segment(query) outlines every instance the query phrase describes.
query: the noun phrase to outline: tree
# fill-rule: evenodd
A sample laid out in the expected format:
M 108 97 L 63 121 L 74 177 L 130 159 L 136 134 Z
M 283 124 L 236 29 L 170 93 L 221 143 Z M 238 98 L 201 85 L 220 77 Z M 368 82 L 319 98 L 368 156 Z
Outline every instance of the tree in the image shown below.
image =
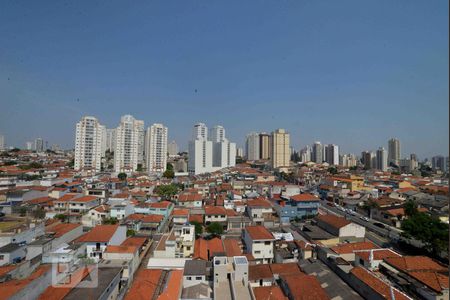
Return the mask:
M 353 166 L 349 168 L 349 170 L 354 171 L 358 170 L 357 169 L 357 166 Z
M 328 170 L 329 173 L 334 175 L 338 173 L 338 171 L 336 167 L 329 167 Z
M 136 171 L 138 172 L 142 172 L 143 171 L 142 164 L 138 164 L 137 167 Z
M 160 185 L 155 188 L 155 192 L 164 199 L 170 199 L 175 195 L 177 194 L 179 189 L 178 185 L 174 184 L 170 184 L 168 185 Z
M 219 235 L 223 234 L 223 227 L 220 223 L 214 222 L 213 222 L 209 224 L 206 229 L 208 233 L 215 235 Z
M 411 217 L 418 213 L 417 205 L 413 200 L 409 200 L 405 203 L 404 207 L 404 211 L 406 216 Z
M 163 174 L 163 177 L 168 178 L 174 178 L 174 171 L 172 170 L 167 169 Z
M 65 222 L 66 218 L 67 218 L 66 215 L 62 214 L 57 214 L 53 217 L 56 219 L 60 220 L 61 222 Z
M 439 256 L 443 252 L 448 252 L 449 246 L 449 229 L 448 225 L 440 221 L 437 217 L 433 217 L 425 213 L 418 212 L 402 222 L 401 228 L 403 231 L 402 235 L 407 238 L 411 238 L 412 237 L 419 240 L 425 244 L 425 248 L 433 254 Z
M 127 174 L 122 172 L 123 173 L 119 173 L 118 176 L 118 177 L 121 181 L 125 181 L 127 178 Z
M 107 218 L 103 220 L 103 224 L 106 225 L 114 225 L 118 223 L 118 219 L 113 217 L 109 218 Z
M 379 208 L 379 206 L 377 202 L 372 199 L 369 199 L 368 201 L 364 203 L 363 207 L 367 212 L 369 216 L 369 218 L 372 218 L 372 210 L 378 208 Z
M 28 210 L 24 207 L 20 207 L 19 209 L 19 213 L 21 217 L 24 217 L 26 215 L 27 211 Z
M 36 209 L 32 211 L 32 214 L 35 219 L 43 219 L 45 216 L 45 210 L 43 208 L 39 207 L 36 208 Z
M 174 169 L 172 164 L 171 163 L 167 163 L 166 166 L 166 170 L 173 170 Z
M 203 227 L 201 223 L 195 221 L 191 221 L 193 222 L 190 222 L 190 224 L 195 226 L 195 234 L 197 237 L 201 235 L 203 232 Z
M 132 229 L 128 229 L 126 233 L 126 236 L 129 237 L 134 236 L 136 234 L 135 230 Z
M 71 159 L 66 165 L 67 167 L 72 168 L 74 167 L 74 159 Z

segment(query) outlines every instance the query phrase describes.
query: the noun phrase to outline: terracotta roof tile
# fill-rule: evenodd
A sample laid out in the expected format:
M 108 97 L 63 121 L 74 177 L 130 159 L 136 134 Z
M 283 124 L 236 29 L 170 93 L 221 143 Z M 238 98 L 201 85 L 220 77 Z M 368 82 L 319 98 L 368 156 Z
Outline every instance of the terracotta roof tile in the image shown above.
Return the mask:
M 326 293 L 315 276 L 310 275 L 298 274 L 293 275 L 282 275 L 281 277 L 286 283 L 290 292 L 294 299 L 299 300 L 329 300 L 330 298 Z
M 337 216 L 330 214 L 328 214 L 324 215 L 320 215 L 315 218 L 336 228 L 341 228 L 349 224 L 351 224 L 351 221 L 345 219 L 345 218 Z
M 315 196 L 311 194 L 305 193 L 303 194 L 298 194 L 290 197 L 290 198 L 292 201 L 301 202 L 309 202 L 313 201 L 317 202 L 320 200 Z
M 162 273 L 162 269 L 139 269 L 136 275 L 130 288 L 125 296 L 125 300 L 145 300 L 152 299 L 157 287 L 160 278 Z
M 71 231 L 77 228 L 82 226 L 81 224 L 67 223 L 59 223 L 59 224 L 47 226 L 45 229 L 46 233 L 54 233 L 54 237 L 58 238 Z
M 109 242 L 111 238 L 119 227 L 118 223 L 117 225 L 98 225 L 95 227 L 93 229 L 77 239 L 76 242 Z
M 261 279 L 271 279 L 273 278 L 273 274 L 268 264 L 257 264 L 253 265 L 249 265 L 249 280 L 252 281 L 257 281 Z
M 253 290 L 255 296 L 255 300 L 286 300 L 288 299 L 283 293 L 280 287 L 278 286 L 272 285 L 274 286 L 266 286 L 254 287 Z
M 373 290 L 386 299 L 390 299 L 390 285 L 379 278 L 369 271 L 361 267 L 354 267 L 350 272 L 357 278 L 373 289 Z M 394 289 L 395 300 L 408 300 L 412 298 L 410 298 L 396 289 Z
M 377 249 L 380 248 L 373 243 L 369 241 L 365 242 L 345 243 L 332 247 L 330 249 L 339 254 L 348 254 L 352 253 L 356 251 L 363 250 Z
M 253 240 L 275 240 L 275 239 L 271 232 L 268 231 L 265 227 L 261 226 L 247 226 L 245 229 L 245 230 Z

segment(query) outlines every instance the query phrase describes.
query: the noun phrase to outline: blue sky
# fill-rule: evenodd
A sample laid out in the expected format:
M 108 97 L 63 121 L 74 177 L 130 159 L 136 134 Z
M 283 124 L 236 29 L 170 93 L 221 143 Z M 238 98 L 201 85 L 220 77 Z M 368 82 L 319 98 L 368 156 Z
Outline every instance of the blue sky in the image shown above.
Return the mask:
M 394 136 L 401 140 L 403 155 L 414 152 L 423 157 L 448 152 L 449 95 L 448 80 L 448 1 L 359 1 L 67 1 L 30 1 L 9 0 L 0 2 L 0 132 L 6 136 L 8 145 L 23 146 L 26 141 L 39 137 L 67 148 L 73 147 L 75 123 L 84 115 L 95 115 L 108 127 L 116 127 L 121 115 L 129 113 L 146 122 L 146 126 L 160 121 L 169 127 L 169 136 L 185 148 L 195 122 L 202 121 L 211 126 L 218 124 L 225 126 L 229 138 L 242 146 L 245 135 L 251 131 L 271 131 L 277 128 L 285 128 L 290 132 L 293 146 L 299 148 L 316 140 L 340 145 L 343 152 L 359 153 L 363 150 L 387 146 L 387 140 Z

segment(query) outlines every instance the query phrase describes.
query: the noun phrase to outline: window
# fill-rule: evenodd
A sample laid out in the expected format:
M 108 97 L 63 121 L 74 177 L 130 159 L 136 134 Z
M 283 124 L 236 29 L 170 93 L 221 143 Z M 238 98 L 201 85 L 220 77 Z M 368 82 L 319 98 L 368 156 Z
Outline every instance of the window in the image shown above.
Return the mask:
M 3 260 L 4 259 L 4 255 L 0 255 L 0 260 Z
M 258 251 L 254 251 L 255 254 L 261 254 L 261 251 L 257 250 Z
M 190 245 L 189 247 L 188 245 L 186 248 L 187 251 L 190 251 L 191 249 Z
M 197 280 L 202 280 L 202 277 L 198 276 L 194 278 Z
M 269 241 L 264 242 L 265 245 L 271 245 L 271 242 Z
M 190 276 L 189 275 L 186 279 L 190 281 L 191 279 L 192 281 L 192 277 Z

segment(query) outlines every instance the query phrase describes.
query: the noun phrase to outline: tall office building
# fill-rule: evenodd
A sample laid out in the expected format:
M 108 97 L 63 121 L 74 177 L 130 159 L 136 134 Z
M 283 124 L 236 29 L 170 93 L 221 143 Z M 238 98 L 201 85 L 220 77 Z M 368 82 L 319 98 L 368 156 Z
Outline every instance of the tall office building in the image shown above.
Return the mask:
M 321 164 L 323 161 L 323 148 L 322 144 L 318 141 L 313 144 L 312 153 L 312 161 L 316 163 Z
M 188 153 L 189 157 L 188 162 L 188 172 L 192 174 L 197 174 L 208 173 L 213 171 L 212 162 L 213 164 L 213 143 L 206 138 L 208 137 L 207 130 L 207 126 L 203 123 L 197 123 L 194 127 L 191 141 L 189 141 L 188 148 Z
M 361 155 L 361 160 L 364 166 L 364 168 L 368 170 L 373 168 L 375 165 L 373 161 L 375 157 L 373 153 L 374 152 L 368 151 L 363 151 Z
M 340 165 L 344 166 L 345 167 L 352 167 L 357 166 L 357 160 L 356 155 L 352 154 L 345 154 L 340 156 Z
M 259 159 L 265 160 L 270 159 L 271 147 L 271 136 L 267 133 L 264 132 L 259 134 L 259 150 L 260 154 Z
M 6 142 L 5 137 L 4 135 L 0 135 L 0 151 L 3 150 L 7 149 L 6 148 Z
M 146 138 L 146 145 L 145 149 L 146 157 L 147 172 L 152 173 L 162 173 L 166 170 L 167 160 L 167 148 L 168 128 L 161 124 L 154 124 L 147 129 Z
M 143 126 L 144 122 L 136 119 L 130 115 L 123 115 L 121 119 L 120 123 L 116 130 L 116 138 L 114 156 L 114 168 L 117 173 L 123 172 L 130 173 L 137 170 L 138 164 L 141 164 L 143 160 L 143 151 L 144 145 L 143 136 L 144 130 Z
M 259 142 L 259 136 L 257 133 L 251 132 L 253 133 L 248 134 L 246 138 L 246 149 L 245 153 L 246 157 L 247 160 L 252 161 L 259 160 L 260 155 Z
M 169 157 L 174 157 L 178 155 L 179 151 L 179 149 L 177 143 L 174 141 L 172 141 L 168 144 L 167 149 Z
M 219 125 L 215 125 L 210 131 L 209 138 L 213 145 L 213 165 L 212 165 L 214 169 L 220 169 L 236 165 L 235 164 L 236 158 L 236 143 L 230 143 L 226 138 L 225 129 Z
M 339 165 L 339 148 L 337 145 L 333 144 L 329 144 L 326 148 L 326 162 L 331 165 Z
M 272 145 L 272 152 L 270 156 L 271 168 L 285 167 L 290 167 L 290 134 L 283 129 L 278 129 L 271 133 Z
M 388 161 L 389 165 L 391 163 L 398 165 L 401 157 L 401 153 L 400 142 L 399 140 L 395 138 L 391 138 L 388 142 Z
M 244 157 L 244 153 L 243 148 L 240 147 L 235 150 L 237 150 L 236 152 L 236 156 L 241 157 L 241 158 Z
M 106 129 L 106 150 L 108 150 L 111 152 L 113 152 L 115 149 L 116 131 L 115 127 L 114 129 Z
M 376 152 L 376 169 L 383 171 L 387 171 L 388 165 L 387 153 L 385 149 L 382 147 L 380 147 Z
M 33 150 L 33 142 L 32 141 L 28 141 L 27 143 L 26 141 L 26 150 Z
M 203 123 L 198 123 L 194 125 L 194 127 L 192 136 L 192 140 L 203 139 L 207 140 L 208 138 L 208 130 L 207 126 Z
M 97 172 L 101 170 L 102 146 L 102 139 L 105 129 L 94 116 L 84 116 L 76 125 L 75 144 L 74 170 L 84 170 L 88 169 L 97 171 Z
M 312 151 L 311 146 L 307 145 L 302 149 L 300 151 L 300 161 L 304 163 L 306 162 L 310 162 L 312 159 Z
M 213 142 L 214 143 L 221 142 L 225 140 L 225 131 L 224 127 L 220 125 L 216 125 L 209 130 L 209 140 Z
M 44 152 L 44 140 L 42 138 L 38 138 L 36 140 L 35 138 L 34 146 L 34 150 L 35 148 L 36 152 Z
M 432 157 L 432 169 L 433 171 L 437 171 L 446 172 L 448 169 L 447 159 L 443 156 L 440 155 Z

